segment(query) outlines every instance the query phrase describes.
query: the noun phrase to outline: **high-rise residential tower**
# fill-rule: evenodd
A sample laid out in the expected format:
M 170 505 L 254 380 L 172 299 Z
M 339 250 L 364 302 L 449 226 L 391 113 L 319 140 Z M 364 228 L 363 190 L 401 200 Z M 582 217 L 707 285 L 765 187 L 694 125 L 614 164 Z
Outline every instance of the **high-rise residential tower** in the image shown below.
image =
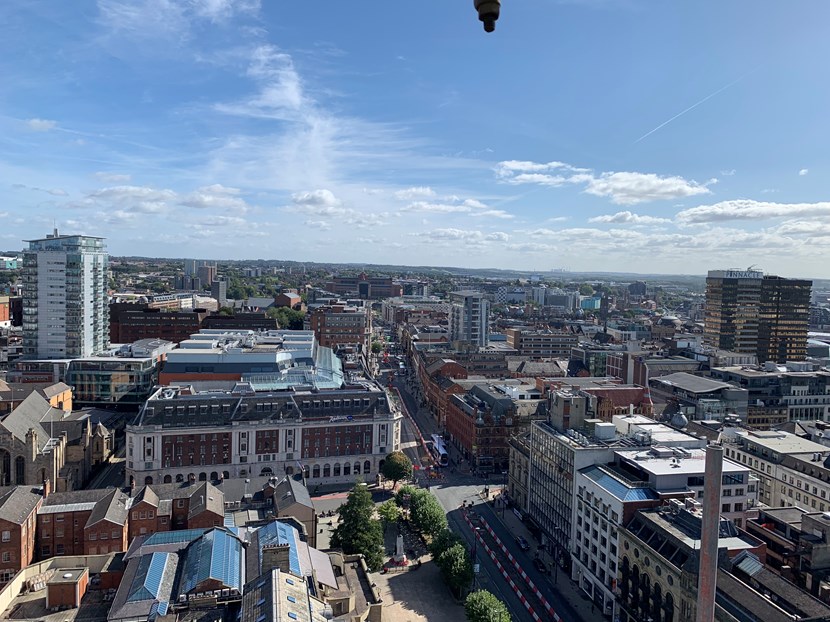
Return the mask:
M 483 293 L 476 291 L 464 290 L 450 293 L 450 299 L 451 305 L 449 322 L 450 334 L 450 341 L 454 342 L 458 341 L 481 347 L 487 346 L 489 342 L 489 314 L 490 304 Z
M 759 363 L 797 361 L 805 358 L 812 281 L 786 278 L 764 274 L 755 270 L 713 270 L 708 273 L 706 284 L 706 302 L 704 340 L 706 344 L 720 349 L 756 355 Z
M 108 256 L 103 238 L 77 235 L 59 235 L 56 228 L 54 233 L 42 239 L 28 240 L 29 247 L 24 253 L 23 272 L 23 309 L 24 357 L 32 359 L 73 358 L 88 357 L 102 352 L 109 347 L 109 318 L 107 286 Z

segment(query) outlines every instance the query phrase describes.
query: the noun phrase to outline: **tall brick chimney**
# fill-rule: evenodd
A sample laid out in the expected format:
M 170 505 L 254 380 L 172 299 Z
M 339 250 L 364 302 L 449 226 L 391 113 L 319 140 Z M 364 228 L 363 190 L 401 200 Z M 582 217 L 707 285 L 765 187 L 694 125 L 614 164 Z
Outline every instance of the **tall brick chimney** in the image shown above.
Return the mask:
M 696 622 L 712 622 L 715 618 L 715 604 L 719 534 L 720 510 L 723 464 L 723 447 L 717 444 L 709 444 L 706 450 L 702 526 Z

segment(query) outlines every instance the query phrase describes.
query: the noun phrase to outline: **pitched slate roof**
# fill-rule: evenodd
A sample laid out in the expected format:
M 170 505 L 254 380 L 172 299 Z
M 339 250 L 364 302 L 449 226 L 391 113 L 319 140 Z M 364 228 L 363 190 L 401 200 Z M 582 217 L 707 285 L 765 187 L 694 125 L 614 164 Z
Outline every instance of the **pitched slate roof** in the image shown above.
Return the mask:
M 40 489 L 24 486 L 0 487 L 0 520 L 5 520 L 12 523 L 21 524 L 28 518 L 43 499 Z
M 106 521 L 116 524 L 125 525 L 127 521 L 127 504 L 128 496 L 120 490 L 116 489 L 112 489 L 110 493 L 98 502 L 95 506 L 85 526 L 86 529 L 102 521 Z
M 112 488 L 71 491 L 52 493 L 48 496 L 38 511 L 38 514 L 46 514 L 68 512 L 94 509 L 98 502 L 116 489 Z
M 274 494 L 275 504 L 278 511 L 295 503 L 310 508 L 314 508 L 308 489 L 300 482 L 289 476 L 286 476 L 278 483 Z
M 48 424 L 45 428 L 43 422 L 63 415 L 63 411 L 52 408 L 48 401 L 39 393 L 33 392 L 4 419 L 0 422 L 0 426 L 6 430 L 14 437 L 21 441 L 25 441 L 27 433 L 33 428 L 37 433 L 38 450 L 42 452 L 49 440 Z

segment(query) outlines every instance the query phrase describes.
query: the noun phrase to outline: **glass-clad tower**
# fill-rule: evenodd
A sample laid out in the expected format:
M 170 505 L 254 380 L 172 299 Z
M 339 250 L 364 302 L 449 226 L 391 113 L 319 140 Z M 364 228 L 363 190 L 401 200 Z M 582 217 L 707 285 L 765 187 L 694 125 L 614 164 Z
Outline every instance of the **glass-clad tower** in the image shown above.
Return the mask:
M 24 252 L 23 271 L 23 309 L 24 357 L 30 359 L 63 359 L 87 357 L 104 352 L 109 346 L 109 315 L 107 289 L 108 257 L 103 238 L 75 235 L 59 235 L 57 229 L 44 239 L 28 240 L 29 248 Z

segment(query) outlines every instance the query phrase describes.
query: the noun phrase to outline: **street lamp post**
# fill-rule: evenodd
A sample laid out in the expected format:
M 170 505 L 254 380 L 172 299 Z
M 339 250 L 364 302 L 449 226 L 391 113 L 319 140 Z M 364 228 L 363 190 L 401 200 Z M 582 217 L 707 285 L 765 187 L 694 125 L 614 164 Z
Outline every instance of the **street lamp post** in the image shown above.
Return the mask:
M 479 569 L 479 565 L 477 561 L 477 551 L 478 535 L 481 529 L 480 527 L 474 527 L 473 530 L 472 563 L 473 575 L 470 590 L 472 591 L 475 589 L 476 579 Z

